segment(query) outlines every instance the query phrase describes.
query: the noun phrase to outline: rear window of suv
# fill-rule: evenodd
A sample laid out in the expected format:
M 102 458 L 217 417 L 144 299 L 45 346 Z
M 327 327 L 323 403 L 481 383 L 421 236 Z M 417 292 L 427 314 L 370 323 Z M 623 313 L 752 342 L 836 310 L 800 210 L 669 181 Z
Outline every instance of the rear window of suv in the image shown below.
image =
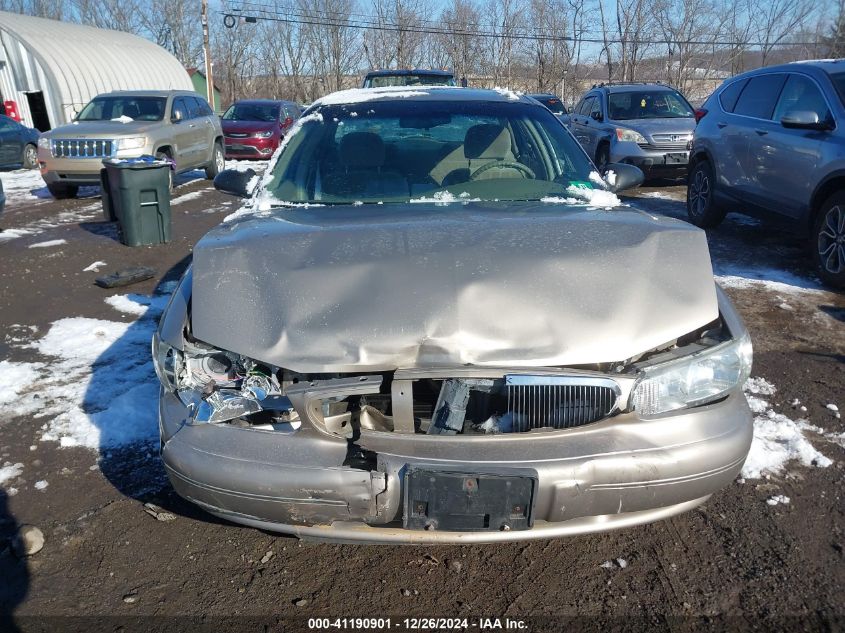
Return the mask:
M 747 84 L 742 91 L 736 103 L 733 113 L 739 115 L 762 119 L 771 119 L 775 105 L 778 99 L 786 79 L 786 74 L 768 74 L 756 76 L 749 79 Z
M 747 80 L 737 80 L 725 87 L 719 95 L 719 100 L 723 109 L 727 112 L 733 112 L 734 108 L 741 93 L 747 82 Z

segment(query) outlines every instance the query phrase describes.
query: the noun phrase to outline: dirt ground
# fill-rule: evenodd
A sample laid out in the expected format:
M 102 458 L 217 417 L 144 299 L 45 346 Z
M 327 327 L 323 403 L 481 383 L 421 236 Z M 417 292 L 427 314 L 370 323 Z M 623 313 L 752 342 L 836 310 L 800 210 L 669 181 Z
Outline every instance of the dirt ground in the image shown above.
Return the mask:
M 826 433 L 808 435 L 815 447 L 834 462 L 826 469 L 790 463 L 783 475 L 731 484 L 695 511 L 659 523 L 598 535 L 494 546 L 371 546 L 310 543 L 222 522 L 174 496 L 156 456 L 138 448 L 96 452 L 39 440 L 45 420 L 35 414 L 0 420 L 0 461 L 26 465 L 15 496 L 0 492 L 0 630 L 310 630 L 309 617 L 390 618 L 392 630 L 460 630 L 466 618 L 466 630 L 693 630 L 845 630 L 845 502 L 845 447 L 830 438 L 845 426 L 825 405 L 845 403 L 845 295 L 825 291 L 789 292 L 774 284 L 731 284 L 727 288 L 749 328 L 755 345 L 754 374 L 778 386 L 769 402 L 789 415 L 795 398 L 808 408 L 802 415 Z M 99 274 L 130 265 L 149 265 L 158 271 L 156 278 L 130 287 L 133 293 L 151 293 L 162 280 L 177 279 L 199 237 L 236 207 L 236 203 L 198 179 L 178 187 L 177 194 L 186 198 L 173 207 L 173 242 L 157 247 L 130 248 L 119 244 L 114 225 L 102 221 L 97 198 L 66 201 L 39 199 L 11 201 L 0 223 L 5 229 L 47 226 L 39 232 L 0 243 L 0 359 L 31 360 L 35 354 L 15 342 L 23 324 L 44 333 L 55 320 L 70 316 L 118 319 L 103 297 L 130 289 L 107 291 L 92 284 L 98 273 L 82 271 L 97 259 L 109 262 Z M 734 215 L 709 235 L 717 274 L 729 276 L 750 269 L 765 283 L 783 272 L 815 284 L 800 238 Z M 641 188 L 632 197 L 651 212 L 683 217 L 683 187 L 665 183 Z M 7 543 L 19 524 L 38 525 L 47 539 L 43 550 L 28 558 L 15 557 Z M 143 510 L 150 500 L 177 517 L 161 522 Z M 457 627 L 407 620 L 413 618 L 458 618 Z M 66 239 L 60 248 L 28 248 L 35 242 Z M 365 622 L 335 621 L 340 629 L 367 630 Z M 773 493 L 789 496 L 790 504 L 768 505 Z M 35 489 L 37 480 L 49 480 L 48 488 Z

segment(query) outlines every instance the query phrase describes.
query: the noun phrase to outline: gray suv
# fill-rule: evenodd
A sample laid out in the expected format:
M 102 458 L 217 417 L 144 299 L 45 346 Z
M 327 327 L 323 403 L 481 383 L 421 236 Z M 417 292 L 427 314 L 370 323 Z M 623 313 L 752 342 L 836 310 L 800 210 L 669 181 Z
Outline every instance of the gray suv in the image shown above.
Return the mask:
M 703 103 L 691 153 L 687 205 L 690 220 L 699 227 L 710 228 L 720 223 L 728 210 L 785 221 L 810 239 L 812 253 L 821 279 L 832 287 L 845 288 L 845 92 L 845 60 L 796 63 L 759 69 L 729 79 Z
M 687 100 L 675 89 L 662 84 L 633 83 L 629 84 L 603 84 L 588 91 L 570 114 L 570 129 L 600 170 L 609 163 L 628 163 L 639 167 L 647 177 L 682 176 L 686 174 L 689 147 L 695 126 L 695 113 Z

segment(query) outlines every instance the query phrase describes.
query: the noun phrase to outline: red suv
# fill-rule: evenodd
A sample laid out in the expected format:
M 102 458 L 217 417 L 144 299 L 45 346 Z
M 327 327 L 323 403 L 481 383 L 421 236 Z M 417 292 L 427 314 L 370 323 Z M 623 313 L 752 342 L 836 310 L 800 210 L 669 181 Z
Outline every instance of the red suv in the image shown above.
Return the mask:
M 226 111 L 222 118 L 222 125 L 225 143 L 225 155 L 227 159 L 249 158 L 254 159 L 269 159 L 278 147 L 281 140 L 287 131 L 300 116 L 300 109 L 295 103 L 281 100 L 242 100 L 235 103 Z

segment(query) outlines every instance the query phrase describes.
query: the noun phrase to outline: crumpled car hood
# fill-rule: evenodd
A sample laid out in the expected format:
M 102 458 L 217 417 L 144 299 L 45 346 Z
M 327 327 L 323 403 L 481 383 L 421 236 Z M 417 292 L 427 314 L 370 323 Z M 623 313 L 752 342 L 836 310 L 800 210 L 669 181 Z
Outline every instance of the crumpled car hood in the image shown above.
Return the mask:
M 211 345 L 299 372 L 355 372 L 454 366 L 525 367 L 581 365 L 625 360 L 668 342 L 716 319 L 719 312 L 705 233 L 683 222 L 628 209 L 604 211 L 573 205 L 532 203 L 470 204 L 414 204 L 280 209 L 270 217 L 251 217 L 217 227 L 196 244 L 193 259 L 192 329 L 195 337 Z

